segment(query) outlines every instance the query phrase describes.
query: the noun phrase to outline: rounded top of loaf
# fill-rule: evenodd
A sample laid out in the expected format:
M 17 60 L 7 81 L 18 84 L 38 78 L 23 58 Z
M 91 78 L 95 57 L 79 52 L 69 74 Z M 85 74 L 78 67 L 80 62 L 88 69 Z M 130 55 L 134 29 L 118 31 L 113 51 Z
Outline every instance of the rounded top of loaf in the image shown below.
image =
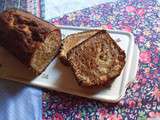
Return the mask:
M 16 40 L 17 38 L 18 43 L 16 44 L 21 44 L 21 48 L 22 46 L 25 51 L 26 49 L 26 52 L 32 52 L 39 47 L 41 43 L 45 41 L 47 36 L 51 33 L 54 34 L 60 34 L 60 31 L 53 25 L 52 25 L 45 21 L 35 16 L 28 12 L 16 9 L 10 9 L 5 11 L 0 14 L 0 24 L 2 29 L 6 29 L 9 30 L 9 31 Z

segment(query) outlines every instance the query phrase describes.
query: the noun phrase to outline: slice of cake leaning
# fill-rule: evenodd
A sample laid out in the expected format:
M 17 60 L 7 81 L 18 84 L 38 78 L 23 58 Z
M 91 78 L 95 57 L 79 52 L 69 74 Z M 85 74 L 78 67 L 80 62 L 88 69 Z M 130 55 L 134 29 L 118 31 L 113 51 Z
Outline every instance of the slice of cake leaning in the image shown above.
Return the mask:
M 99 30 L 91 30 L 84 32 L 80 32 L 68 35 L 67 37 L 63 39 L 62 47 L 59 57 L 62 63 L 66 64 L 64 65 L 69 65 L 67 59 L 67 55 L 68 51 L 69 51 L 73 48 L 78 45 L 82 42 L 86 40 L 90 37 L 97 33 Z

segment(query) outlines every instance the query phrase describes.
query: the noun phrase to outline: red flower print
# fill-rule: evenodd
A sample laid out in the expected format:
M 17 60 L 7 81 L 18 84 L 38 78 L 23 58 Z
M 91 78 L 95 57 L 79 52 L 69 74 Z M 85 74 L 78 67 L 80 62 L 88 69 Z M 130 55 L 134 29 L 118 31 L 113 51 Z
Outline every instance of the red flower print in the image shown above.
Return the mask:
M 160 51 L 159 52 L 158 48 L 155 48 L 155 53 L 159 53 Z
M 146 78 L 143 78 L 142 80 L 142 84 L 145 84 L 147 82 Z M 148 72 L 147 75 L 149 76 Z
M 51 22 L 55 25 L 59 25 L 59 21 L 58 20 L 54 20 Z
M 150 68 L 151 67 L 154 67 L 154 64 L 153 63 L 149 63 Z
M 135 90 L 134 91 L 138 90 L 140 87 L 138 84 L 136 84 L 131 88 Z
M 64 119 L 62 115 L 58 113 L 56 113 L 52 116 L 53 120 L 64 120 Z
M 160 102 L 160 89 L 157 87 L 156 86 L 152 92 L 152 96 L 156 99 L 157 99 L 158 102 Z
M 145 39 L 144 36 L 140 36 L 139 39 L 140 42 L 144 42 Z
M 145 73 L 149 73 L 150 72 L 150 68 L 146 68 L 144 69 Z
M 136 10 L 137 15 L 142 16 L 146 13 L 145 12 L 143 8 L 140 8 Z
M 156 65 L 159 61 L 159 58 L 157 57 L 154 58 L 154 62 Z
M 127 32 L 131 32 L 133 30 L 128 26 L 124 26 L 123 25 L 122 30 Z
M 80 119 L 81 117 L 81 113 L 77 113 L 75 117 L 76 119 Z
M 155 120 L 153 119 L 158 120 L 160 119 L 160 112 L 149 112 L 149 118 L 146 119 L 149 120 Z
M 120 115 L 110 115 L 107 120 L 123 120 L 122 116 Z
M 140 53 L 140 61 L 144 63 L 150 63 L 151 61 L 151 51 L 144 51 Z
M 144 77 L 140 74 L 141 75 L 137 75 L 137 79 L 139 80 L 143 78 Z
M 137 9 L 133 6 L 127 6 L 126 9 L 126 11 L 132 13 L 130 12 L 135 12 L 136 10 Z
M 135 101 L 131 100 L 129 102 L 129 107 L 131 108 L 135 106 Z
M 142 106 L 142 102 L 138 102 L 138 107 L 141 107 Z
M 108 112 L 105 108 L 100 108 L 99 110 L 98 108 L 99 118 L 99 119 L 103 119 L 107 117 L 108 115 L 107 111 Z
M 110 24 L 106 24 L 108 25 L 102 25 L 102 28 L 107 29 L 112 29 L 112 25 Z
M 121 106 L 125 105 L 124 104 L 124 100 L 121 100 L 118 104 Z

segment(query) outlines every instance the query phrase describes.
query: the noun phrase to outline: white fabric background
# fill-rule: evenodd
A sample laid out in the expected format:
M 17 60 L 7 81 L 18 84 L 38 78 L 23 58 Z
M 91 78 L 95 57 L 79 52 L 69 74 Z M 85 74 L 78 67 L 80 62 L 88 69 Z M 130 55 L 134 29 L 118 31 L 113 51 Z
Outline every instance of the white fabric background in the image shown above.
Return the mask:
M 117 0 L 59 0 L 59 2 L 56 1 L 58 0 L 45 0 L 45 20 L 48 20 L 55 17 L 62 16 L 67 13 L 72 12 L 74 11 L 83 9 L 89 7 L 97 5 L 103 3 L 110 2 L 114 2 Z
M 63 16 L 64 14 L 78 10 L 79 10 L 89 7 L 97 5 L 103 3 L 110 2 L 114 2 L 118 0 L 59 0 L 59 2 L 56 1 L 58 0 L 45 0 L 45 20 L 48 20 L 55 17 Z M 158 0 L 159 1 L 160 3 L 160 0 Z

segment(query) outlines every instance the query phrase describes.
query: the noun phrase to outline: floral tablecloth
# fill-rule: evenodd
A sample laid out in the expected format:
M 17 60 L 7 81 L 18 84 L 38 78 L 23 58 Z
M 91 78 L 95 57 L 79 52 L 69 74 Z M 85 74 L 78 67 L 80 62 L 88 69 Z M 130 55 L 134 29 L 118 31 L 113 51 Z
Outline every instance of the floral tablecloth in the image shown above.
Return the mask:
M 43 94 L 43 119 L 46 120 L 52 120 L 50 119 L 61 120 L 65 119 L 68 120 L 105 120 L 105 119 L 110 120 L 148 120 L 159 120 L 160 118 L 160 6 L 156 0 L 119 0 L 114 3 L 107 3 L 103 4 L 90 8 L 85 9 L 78 11 L 65 15 L 61 18 L 54 18 L 50 20 L 51 23 L 63 25 L 82 26 L 96 27 L 101 26 L 107 29 L 119 29 L 125 31 L 132 32 L 135 37 L 135 42 L 138 46 L 140 50 L 139 66 L 139 70 L 137 72 L 136 81 L 130 85 L 126 92 L 125 97 L 120 102 L 116 104 L 104 103 L 97 101 L 84 98 L 56 92 L 46 91 Z
M 137 73 L 136 81 L 130 85 L 126 92 L 125 96 L 119 103 L 115 104 L 105 103 L 94 100 L 84 98 L 70 95 L 53 91 L 54 92 L 44 90 L 43 97 L 43 120 L 64 120 L 62 119 L 70 120 L 160 120 L 160 6 L 156 0 L 117 0 L 117 2 L 111 3 L 107 3 L 103 4 L 90 8 L 85 9 L 78 11 L 65 15 L 61 18 L 54 18 L 50 20 L 51 23 L 56 24 L 64 25 L 83 26 L 96 27 L 101 26 L 106 29 L 118 29 L 131 32 L 135 35 L 135 42 L 138 46 L 140 50 L 139 65 L 139 69 Z M 23 9 L 29 11 L 38 16 L 43 18 L 45 17 L 44 0 L 0 0 L 0 12 L 6 8 L 15 7 Z

